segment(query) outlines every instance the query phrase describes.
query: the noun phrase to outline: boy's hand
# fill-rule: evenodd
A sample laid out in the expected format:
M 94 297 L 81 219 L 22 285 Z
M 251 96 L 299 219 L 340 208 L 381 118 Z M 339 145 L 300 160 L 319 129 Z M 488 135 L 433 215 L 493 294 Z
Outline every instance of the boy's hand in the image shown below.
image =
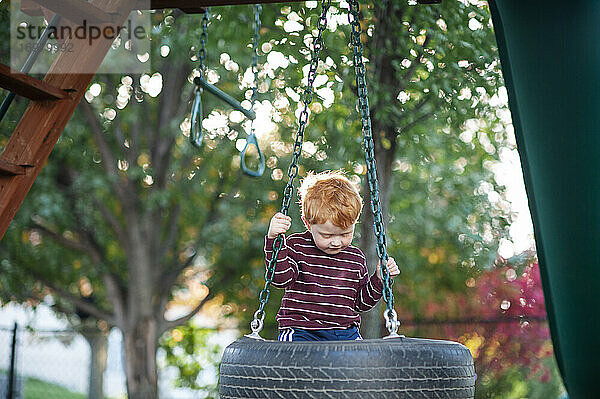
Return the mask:
M 389 273 L 391 279 L 392 279 L 396 276 L 399 275 L 400 271 L 394 259 L 395 258 L 389 257 L 386 263 L 386 266 Z M 381 269 L 381 261 L 378 265 L 377 270 L 377 276 L 383 281 Z
M 278 212 L 271 219 L 267 236 L 271 239 L 275 238 L 280 234 L 285 233 L 291 226 L 291 217 L 287 216 L 280 212 Z

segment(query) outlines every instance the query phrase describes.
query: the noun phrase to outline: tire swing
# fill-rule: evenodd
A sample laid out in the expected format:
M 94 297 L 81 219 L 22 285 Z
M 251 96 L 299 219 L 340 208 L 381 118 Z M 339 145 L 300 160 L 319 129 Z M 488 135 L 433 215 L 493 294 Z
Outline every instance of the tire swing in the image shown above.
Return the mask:
M 264 287 L 259 296 L 260 305 L 251 324 L 252 333 L 235 341 L 225 349 L 220 368 L 219 394 L 221 399 L 274 398 L 290 399 L 294 398 L 377 399 L 440 398 L 473 399 L 475 376 L 472 356 L 466 347 L 457 342 L 409 338 L 397 334 L 399 323 L 394 309 L 390 275 L 386 268 L 382 266 L 383 296 L 387 308 L 384 313 L 389 334 L 386 338 L 353 341 L 287 342 L 265 340 L 258 334 L 262 329 L 265 315 L 264 308 L 270 296 L 269 286 L 273 278 L 279 251 L 284 243 L 281 235 L 275 239 L 272 258 L 267 268 Z M 364 66 L 360 39 L 359 8 L 358 0 L 350 0 L 350 13 L 353 17 L 351 37 L 368 174 L 368 179 L 377 245 L 378 257 L 384 266 L 387 256 L 376 171 Z M 301 153 L 304 131 L 308 118 L 308 106 L 312 100 L 312 88 L 317 69 L 319 53 L 323 46 L 322 34 L 327 25 L 326 14 L 332 0 L 321 0 L 322 13 L 318 21 L 318 35 L 314 40 L 307 86 L 303 97 L 304 109 L 299 117 L 299 128 L 296 136 L 292 159 L 288 172 L 289 179 L 285 189 L 281 213 L 287 214 L 293 191 L 293 181 L 298 172 L 298 160 Z

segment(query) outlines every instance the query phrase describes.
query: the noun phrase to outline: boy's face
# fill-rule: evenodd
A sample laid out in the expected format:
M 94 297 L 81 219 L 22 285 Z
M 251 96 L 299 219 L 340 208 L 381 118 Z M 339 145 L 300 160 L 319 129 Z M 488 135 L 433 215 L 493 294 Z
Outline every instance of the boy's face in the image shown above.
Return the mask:
M 349 228 L 343 229 L 333 224 L 329 220 L 325 223 L 321 224 L 315 224 L 307 225 L 310 232 L 317 247 L 325 253 L 333 255 L 340 252 L 351 244 L 354 232 L 355 224 L 352 224 Z

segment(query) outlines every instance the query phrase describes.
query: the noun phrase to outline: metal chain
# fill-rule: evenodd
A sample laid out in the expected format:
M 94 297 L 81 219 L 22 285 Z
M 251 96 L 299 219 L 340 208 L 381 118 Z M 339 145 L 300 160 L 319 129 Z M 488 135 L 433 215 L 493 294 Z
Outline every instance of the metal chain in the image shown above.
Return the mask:
M 201 146 L 204 132 L 202 126 L 203 114 L 201 98 L 202 91 L 203 91 L 200 85 L 196 84 L 194 101 L 192 106 L 191 117 L 190 141 L 194 146 L 199 148 Z M 198 54 L 199 63 L 198 68 L 201 76 L 204 74 L 206 67 L 204 63 L 206 56 L 206 52 L 207 30 L 209 21 L 210 9 L 211 8 L 207 7 L 202 20 L 202 32 L 200 36 L 200 47 Z
M 199 70 L 202 75 L 205 69 L 204 61 L 206 57 L 206 51 L 207 31 L 209 20 L 210 13 L 210 9 L 211 8 L 207 7 L 203 16 L 202 21 L 202 32 L 200 36 L 200 49 L 198 53 L 199 65 Z
M 308 82 L 304 92 L 302 100 L 304 107 L 299 116 L 299 126 L 296 134 L 292 157 L 288 170 L 288 182 L 284 190 L 281 213 L 287 215 L 294 190 L 293 182 L 298 174 L 298 162 L 301 155 L 304 133 L 308 119 L 308 108 L 313 98 L 313 85 L 316 77 L 320 51 L 324 48 L 324 44 L 322 35 L 327 26 L 327 13 L 331 4 L 331 0 L 321 0 L 321 14 L 317 22 L 318 34 L 316 38 L 313 37 L 313 48 L 311 52 L 311 56 L 310 67 L 308 75 Z M 273 279 L 277 262 L 278 255 L 284 244 L 284 235 L 280 234 L 276 238 L 273 245 L 273 253 L 265 274 L 265 285 L 259 296 L 259 309 L 255 312 L 253 321 L 251 323 L 252 334 L 248 337 L 262 339 L 258 334 L 262 329 L 265 314 L 264 309 L 270 297 L 270 292 L 269 287 Z
M 254 123 L 255 119 L 252 119 L 250 123 L 250 133 L 247 138 L 245 147 L 240 154 L 240 164 L 243 171 L 246 174 L 253 177 L 259 177 L 263 175 L 265 168 L 265 159 L 258 142 L 255 132 L 255 127 Z M 257 100 L 258 86 L 258 49 L 260 37 L 261 17 L 262 6 L 259 4 L 254 4 L 254 25 L 253 48 L 253 55 L 252 70 L 254 74 L 254 84 L 252 89 L 251 104 L 250 111 L 254 113 L 254 107 Z M 250 145 L 255 145 L 259 159 L 258 169 L 254 170 L 249 169 L 246 165 L 245 159 L 246 151 Z
M 261 15 L 262 7 L 259 3 L 254 6 L 254 25 L 253 48 L 253 57 L 252 68 L 254 75 L 254 85 L 252 90 L 251 103 L 251 110 L 254 110 L 254 106 L 257 98 L 258 86 L 258 49 L 260 37 L 261 20 L 260 15 Z M 254 131 L 254 127 L 252 127 L 252 132 Z
M 349 0 L 349 21 L 351 25 L 351 43 L 353 50 L 353 61 L 355 69 L 359 108 L 361 120 L 365 151 L 365 156 L 367 168 L 367 176 L 371 202 L 371 208 L 374 220 L 374 232 L 377 239 L 377 253 L 381 267 L 381 272 L 383 280 L 383 297 L 387 308 L 384 314 L 386 321 L 386 326 L 391 335 L 397 335 L 398 325 L 397 316 L 394 310 L 394 302 L 393 293 L 391 288 L 392 282 L 386 263 L 388 256 L 386 246 L 386 238 L 379 193 L 379 189 L 373 139 L 372 132 L 366 80 L 366 69 L 363 59 L 363 46 L 361 42 L 361 28 L 359 20 L 359 0 Z

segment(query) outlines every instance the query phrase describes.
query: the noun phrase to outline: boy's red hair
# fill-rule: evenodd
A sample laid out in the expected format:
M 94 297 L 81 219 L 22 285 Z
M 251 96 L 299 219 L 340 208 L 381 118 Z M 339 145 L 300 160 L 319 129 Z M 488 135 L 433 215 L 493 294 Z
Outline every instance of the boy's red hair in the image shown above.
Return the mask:
M 309 224 L 323 224 L 328 220 L 336 226 L 345 229 L 357 222 L 362 208 L 362 199 L 357 189 L 341 171 L 327 171 L 317 174 L 310 172 L 303 180 L 299 190 L 303 220 Z

